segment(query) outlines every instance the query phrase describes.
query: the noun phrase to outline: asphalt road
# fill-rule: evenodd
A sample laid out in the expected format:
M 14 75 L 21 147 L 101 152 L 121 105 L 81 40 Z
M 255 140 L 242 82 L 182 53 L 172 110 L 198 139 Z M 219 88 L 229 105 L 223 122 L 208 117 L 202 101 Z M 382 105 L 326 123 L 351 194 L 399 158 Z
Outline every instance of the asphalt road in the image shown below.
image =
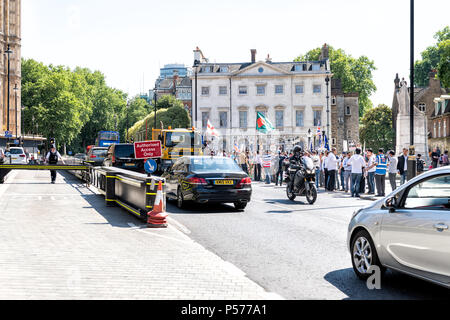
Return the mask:
M 397 272 L 388 271 L 382 279 L 381 290 L 369 290 L 364 282 L 357 279 L 353 272 L 349 253 L 346 247 L 347 226 L 352 214 L 357 209 L 367 204 L 369 200 L 355 199 L 343 193 L 319 193 L 317 202 L 312 206 L 307 204 L 305 199 L 297 198 L 295 204 L 286 198 L 284 187 L 254 183 L 252 199 L 244 212 L 236 211 L 232 205 L 204 205 L 190 204 L 185 210 L 179 210 L 172 201 L 167 203 L 167 210 L 172 218 L 186 228 L 190 237 L 225 260 L 235 265 L 247 274 L 250 279 L 256 282 L 268 291 L 276 293 L 287 299 L 450 299 L 450 290 Z

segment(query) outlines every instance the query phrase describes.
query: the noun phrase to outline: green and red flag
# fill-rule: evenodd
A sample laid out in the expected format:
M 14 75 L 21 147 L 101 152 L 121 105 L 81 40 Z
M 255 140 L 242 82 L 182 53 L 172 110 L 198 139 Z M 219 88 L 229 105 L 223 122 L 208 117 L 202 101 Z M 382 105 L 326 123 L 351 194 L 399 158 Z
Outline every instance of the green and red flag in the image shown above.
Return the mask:
M 267 133 L 272 131 L 276 129 L 274 127 L 272 124 L 266 117 L 263 113 L 259 112 L 257 112 L 256 127 L 257 131 L 263 132 L 263 133 L 267 134 Z

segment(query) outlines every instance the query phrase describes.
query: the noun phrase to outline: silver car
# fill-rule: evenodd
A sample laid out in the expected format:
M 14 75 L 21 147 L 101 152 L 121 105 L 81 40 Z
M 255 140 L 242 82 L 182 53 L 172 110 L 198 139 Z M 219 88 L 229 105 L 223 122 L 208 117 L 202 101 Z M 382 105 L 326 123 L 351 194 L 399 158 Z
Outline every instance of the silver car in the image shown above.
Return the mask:
M 378 266 L 382 272 L 387 268 L 393 269 L 450 288 L 450 166 L 431 170 L 416 177 L 394 191 L 385 198 L 355 212 L 349 224 L 347 244 L 350 251 L 353 268 L 357 276 L 364 280 L 369 278 L 372 273 L 372 266 Z

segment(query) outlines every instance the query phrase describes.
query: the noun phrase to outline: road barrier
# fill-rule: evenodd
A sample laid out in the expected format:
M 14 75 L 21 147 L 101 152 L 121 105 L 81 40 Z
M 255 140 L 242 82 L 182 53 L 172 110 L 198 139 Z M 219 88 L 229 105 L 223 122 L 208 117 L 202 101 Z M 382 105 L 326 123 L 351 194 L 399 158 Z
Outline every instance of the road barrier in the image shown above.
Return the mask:
M 143 221 L 148 222 L 148 217 L 153 208 L 158 192 L 158 186 L 161 185 L 160 196 L 165 202 L 165 179 L 157 176 L 148 176 L 144 174 L 128 170 L 112 167 L 90 167 L 88 171 L 68 171 L 88 184 L 97 188 L 105 197 L 105 202 L 106 206 L 112 206 L 117 205 L 123 208 Z

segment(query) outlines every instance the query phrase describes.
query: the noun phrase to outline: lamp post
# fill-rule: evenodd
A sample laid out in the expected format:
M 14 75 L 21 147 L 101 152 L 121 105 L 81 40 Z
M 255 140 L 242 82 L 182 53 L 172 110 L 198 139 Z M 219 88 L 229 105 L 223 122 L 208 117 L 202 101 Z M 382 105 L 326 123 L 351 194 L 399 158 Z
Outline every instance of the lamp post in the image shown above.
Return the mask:
M 197 86 L 198 72 L 200 61 L 196 59 L 195 58 L 193 67 L 195 76 L 195 99 L 194 112 L 193 123 L 193 127 L 196 127 L 197 123 L 197 109 L 198 91 Z
M 13 89 L 15 94 L 15 134 L 17 140 L 18 138 L 18 118 L 17 101 L 17 92 L 19 88 L 18 87 L 16 82 L 15 85 Z
M 129 123 L 128 114 L 129 106 L 130 104 L 128 99 L 127 98 L 126 113 L 126 123 L 127 127 L 126 134 L 126 141 L 128 144 L 129 136 L 128 138 Z
M 328 75 L 327 75 L 325 79 L 326 85 L 326 89 L 327 93 L 326 97 L 327 103 L 327 111 L 326 109 L 327 115 L 327 137 L 329 140 L 330 134 L 330 121 L 329 98 L 329 85 L 330 79 Z
M 414 142 L 414 0 L 410 0 L 410 81 L 411 85 L 410 90 L 410 144 L 408 161 L 407 168 L 408 175 L 407 179 L 409 180 L 416 176 L 416 162 Z
M 7 49 L 5 52 L 7 55 L 7 130 L 9 133 L 10 123 L 10 54 L 14 53 L 13 52 L 10 48 L 10 46 L 8 43 Z M 9 137 L 7 140 L 8 140 L 9 143 Z
M 157 114 L 157 88 L 155 84 L 155 86 L 153 95 L 154 101 L 154 127 L 152 128 L 156 129 L 157 123 L 156 112 Z M 152 135 L 152 140 L 153 138 L 153 133 Z
M 311 144 L 311 137 L 312 139 L 311 129 L 308 129 L 307 138 L 308 136 L 308 148 L 310 148 Z

